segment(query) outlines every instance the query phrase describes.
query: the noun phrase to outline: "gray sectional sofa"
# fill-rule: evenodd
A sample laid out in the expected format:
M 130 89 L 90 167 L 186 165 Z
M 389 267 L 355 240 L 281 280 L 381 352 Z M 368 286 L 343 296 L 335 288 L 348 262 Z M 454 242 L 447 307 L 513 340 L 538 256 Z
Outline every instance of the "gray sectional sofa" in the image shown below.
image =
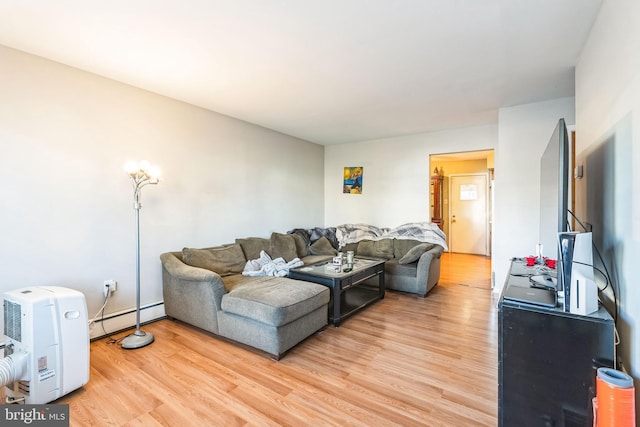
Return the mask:
M 164 303 L 166 315 L 222 337 L 268 353 L 276 360 L 294 346 L 327 325 L 330 289 L 322 285 L 276 276 L 246 276 L 241 273 L 248 261 L 259 259 L 263 251 L 274 259 L 281 257 L 287 262 L 300 260 L 305 264 L 325 262 L 338 253 L 335 228 L 323 229 L 304 230 L 296 229 L 286 234 L 274 233 L 268 238 L 239 238 L 233 243 L 202 249 L 185 248 L 181 251 L 163 253 L 160 257 L 162 266 Z M 341 248 L 344 252 L 352 250 L 358 255 L 385 259 L 385 280 L 387 289 L 409 292 L 424 297 L 438 282 L 443 246 L 406 239 L 388 238 L 373 241 L 365 240 L 348 244 Z
M 247 261 L 259 258 L 261 250 L 268 251 L 274 258 L 282 256 L 288 261 L 298 256 L 294 236 L 274 233 L 271 239 L 255 238 L 237 239 L 235 243 L 201 249 L 185 248 L 181 251 L 164 253 L 160 256 L 163 276 L 163 295 L 166 315 L 222 337 L 264 351 L 277 360 L 288 350 L 326 325 L 330 292 L 325 286 L 283 277 L 248 277 L 241 274 Z M 305 256 L 306 262 L 315 262 L 328 259 L 334 255 L 332 251 L 324 255 L 319 253 Z

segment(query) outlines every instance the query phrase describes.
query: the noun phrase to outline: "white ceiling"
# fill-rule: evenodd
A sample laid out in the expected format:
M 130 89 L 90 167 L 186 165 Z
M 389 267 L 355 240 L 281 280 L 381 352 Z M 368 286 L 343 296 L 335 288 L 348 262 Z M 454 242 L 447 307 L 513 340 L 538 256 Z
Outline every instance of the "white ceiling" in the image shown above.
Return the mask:
M 323 145 L 398 136 L 458 127 L 497 123 L 497 108 L 574 95 L 574 67 L 602 0 L 173 0 L 60 0 L 56 1 L 0 0 L 0 44 L 24 51 Z

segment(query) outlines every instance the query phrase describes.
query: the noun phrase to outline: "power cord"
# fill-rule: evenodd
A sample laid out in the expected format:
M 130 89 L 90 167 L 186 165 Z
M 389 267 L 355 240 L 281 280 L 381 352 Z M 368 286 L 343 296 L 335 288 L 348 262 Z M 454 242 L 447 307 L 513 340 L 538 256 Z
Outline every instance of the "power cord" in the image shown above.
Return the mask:
M 104 321 L 105 309 L 109 301 L 111 296 L 110 290 L 105 296 L 103 305 L 89 323 L 89 328 L 91 328 L 93 324 L 97 322 L 99 316 L 100 318 L 100 324 L 105 336 L 107 336 L 107 340 L 106 343 L 109 344 L 117 343 L 120 340 L 116 340 L 109 335 L 111 334 L 107 332 L 104 326 Z
M 609 279 L 605 273 L 597 267 L 594 266 L 594 265 L 581 262 L 577 261 L 572 261 L 576 264 L 584 265 L 592 268 L 599 273 L 600 273 L 605 281 L 605 285 L 603 288 L 599 288 L 599 291 L 603 291 L 607 289 L 610 285 L 610 283 Z M 613 291 L 615 295 L 615 291 L 611 285 L 612 293 Z
M 607 284 L 602 290 L 603 292 L 611 284 L 611 290 L 613 294 L 614 312 L 612 317 L 614 318 L 614 324 L 618 325 L 617 324 L 618 314 L 618 305 L 617 292 L 612 280 L 606 264 L 596 244 L 592 241 L 592 245 L 604 269 L 605 273 L 593 266 L 592 267 L 602 274 Z M 575 219 L 585 232 L 591 232 L 575 214 L 568 208 L 568 213 Z
M 93 324 L 97 321 L 98 316 L 102 315 L 102 319 L 104 316 L 104 309 L 105 309 L 110 297 L 111 292 L 108 292 L 105 296 L 104 302 L 102 306 L 91 320 L 89 323 L 89 328 L 91 328 Z

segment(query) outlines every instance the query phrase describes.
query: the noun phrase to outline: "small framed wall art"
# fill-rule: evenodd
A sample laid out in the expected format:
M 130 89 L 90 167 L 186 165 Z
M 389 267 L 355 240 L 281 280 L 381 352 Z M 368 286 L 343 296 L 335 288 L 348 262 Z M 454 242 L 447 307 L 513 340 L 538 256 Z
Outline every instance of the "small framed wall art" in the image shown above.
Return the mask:
M 363 167 L 362 166 L 358 167 L 344 167 L 343 189 L 343 193 L 348 194 L 362 194 L 363 176 Z

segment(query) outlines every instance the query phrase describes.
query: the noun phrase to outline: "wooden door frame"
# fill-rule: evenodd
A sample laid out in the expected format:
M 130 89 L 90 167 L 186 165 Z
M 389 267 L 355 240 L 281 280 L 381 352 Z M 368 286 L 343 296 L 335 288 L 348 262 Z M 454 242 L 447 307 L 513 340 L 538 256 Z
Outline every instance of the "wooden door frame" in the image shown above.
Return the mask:
M 570 191 L 571 192 L 569 204 L 569 208 L 574 215 L 576 211 L 575 201 L 576 203 L 576 196 L 575 198 L 576 190 L 575 166 L 576 162 L 576 135 L 575 126 L 569 126 L 570 140 L 570 163 L 569 167 Z M 575 218 L 572 214 L 569 219 L 571 226 L 571 230 L 576 230 L 576 223 Z

